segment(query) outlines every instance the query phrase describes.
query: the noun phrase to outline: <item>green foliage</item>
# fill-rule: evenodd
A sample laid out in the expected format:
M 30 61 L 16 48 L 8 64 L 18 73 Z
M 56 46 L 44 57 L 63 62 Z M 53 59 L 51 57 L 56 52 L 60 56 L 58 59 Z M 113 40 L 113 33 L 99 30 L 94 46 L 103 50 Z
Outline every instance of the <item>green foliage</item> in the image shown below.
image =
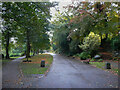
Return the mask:
M 98 49 L 99 46 L 101 41 L 100 38 L 100 36 L 96 34 L 95 35 L 92 31 L 88 36 L 89 37 L 85 37 L 83 41 L 83 44 L 78 46 L 85 51 L 93 51 L 97 49 Z
M 79 54 L 79 57 L 83 60 L 87 59 L 91 57 L 89 53 L 87 52 L 83 52 Z
M 66 52 L 70 54 L 75 54 L 79 52 L 80 54 L 81 50 L 80 49 L 91 52 L 91 56 L 93 57 L 100 45 L 101 43 L 101 46 L 105 44 L 105 43 L 108 38 L 110 39 L 116 37 L 114 36 L 118 36 L 118 33 L 120 29 L 118 23 L 118 17 L 119 19 L 118 10 L 118 3 L 110 2 L 104 3 L 94 2 L 96 3 L 86 2 L 82 3 L 82 2 L 74 2 L 67 7 L 65 8 L 69 9 L 65 12 L 63 13 L 58 12 L 56 15 L 56 19 L 51 23 L 54 24 L 55 28 L 53 29 L 54 31 L 53 42 L 56 44 L 54 44 L 57 51 L 59 51 L 63 53 L 64 49 L 63 51 L 64 48 Z M 67 35 L 63 36 L 61 34 L 65 33 L 67 30 Z M 59 41 L 62 42 L 64 42 L 65 45 L 59 43 Z M 78 48 L 78 44 L 80 48 L 79 50 Z M 68 47 L 66 51 L 65 47 Z M 66 38 L 67 36 L 67 40 Z M 59 38 L 61 39 L 58 39 Z
M 72 40 L 69 45 L 70 53 L 73 55 L 80 52 L 81 51 L 79 47 L 78 48 L 79 42 L 79 40 Z
M 67 54 L 69 51 L 69 42 L 67 38 L 68 34 L 69 31 L 65 29 L 67 29 L 66 25 L 62 24 L 61 25 L 60 27 L 55 26 L 54 30 L 55 30 L 53 34 L 53 43 L 55 47 L 56 49 L 57 47 L 56 51 L 59 53 L 62 53 Z
M 13 2 L 15 3 L 9 2 L 3 2 L 2 5 L 3 6 L 2 9 L 3 29 L 2 27 L 2 45 L 5 50 L 6 48 L 6 55 L 9 56 L 10 47 L 15 45 L 11 43 L 11 38 L 14 38 L 16 42 L 20 44 L 24 44 L 26 50 L 25 50 L 27 55 L 25 56 L 29 56 L 30 52 L 30 49 L 37 51 L 42 48 L 43 49 L 49 49 L 50 44 L 49 39 L 49 37 L 46 32 L 49 31 L 49 21 L 51 17 L 50 12 L 50 7 L 54 7 L 56 4 L 57 3 L 43 2 L 38 2 L 40 3 L 32 2 Z M 16 43 L 15 44 L 16 46 Z
M 57 49 L 56 45 L 52 43 L 52 47 L 55 52 Z
M 101 61 L 99 62 L 103 61 L 103 59 L 100 59 L 96 61 Z
M 96 60 L 93 58 L 89 61 L 94 62 Z
M 116 61 L 120 60 L 120 57 L 113 57 L 113 60 L 117 60 Z
M 79 57 L 80 54 L 78 53 L 74 55 L 72 56 L 74 57 Z
M 120 36 L 116 36 L 118 37 L 113 38 L 111 44 L 113 50 L 120 50 Z
M 41 55 L 43 52 L 44 54 L 43 50 L 40 50 Z

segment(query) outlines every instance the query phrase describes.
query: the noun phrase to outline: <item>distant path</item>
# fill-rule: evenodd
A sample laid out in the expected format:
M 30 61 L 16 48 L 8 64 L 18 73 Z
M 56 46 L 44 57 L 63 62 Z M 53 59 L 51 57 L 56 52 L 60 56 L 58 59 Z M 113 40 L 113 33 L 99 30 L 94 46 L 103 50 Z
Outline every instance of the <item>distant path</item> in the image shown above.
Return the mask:
M 20 61 L 21 63 L 21 59 L 25 58 L 25 56 L 18 58 L 14 60 L 13 60 L 7 64 L 2 68 L 2 88 L 16 88 L 20 87 L 21 76 L 19 67 L 18 68 Z
M 31 88 L 117 88 L 118 86 L 118 77 L 106 71 L 104 71 L 98 68 L 93 67 L 90 65 L 89 65 L 82 63 L 79 61 L 72 59 L 70 59 L 67 57 L 56 54 L 52 54 L 54 58 L 52 66 L 46 77 L 41 78 L 37 78 L 32 81 L 33 82 Z

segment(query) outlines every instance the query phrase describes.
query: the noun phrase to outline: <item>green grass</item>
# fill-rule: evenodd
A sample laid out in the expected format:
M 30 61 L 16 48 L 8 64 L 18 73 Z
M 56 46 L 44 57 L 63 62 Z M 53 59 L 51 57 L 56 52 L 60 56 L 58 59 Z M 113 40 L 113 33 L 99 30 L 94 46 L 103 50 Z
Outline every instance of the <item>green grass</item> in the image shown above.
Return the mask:
M 103 62 L 90 62 L 90 64 L 95 65 L 97 67 L 102 69 L 105 68 L 105 63 Z
M 15 59 L 20 57 L 21 56 L 18 56 L 14 57 L 10 57 L 10 59 L 4 59 L 0 60 L 0 62 L 3 66 L 10 62 L 11 61 Z
M 89 62 L 90 64 L 98 68 L 102 68 L 100 69 L 105 70 L 118 74 L 120 74 L 118 71 L 118 68 L 115 68 L 111 66 L 111 69 L 105 69 L 105 62 Z
M 40 64 L 30 63 L 23 63 L 21 64 L 22 70 L 22 71 L 25 75 L 30 74 L 42 74 L 48 69 L 46 68 L 42 68 L 41 69 Z
M 48 54 L 39 54 L 41 55 L 37 55 L 28 59 L 28 60 L 32 60 L 32 62 L 30 63 L 26 63 L 22 62 L 20 65 L 21 68 L 24 75 L 33 74 L 44 74 L 48 69 L 52 63 L 53 59 L 53 56 L 52 56 Z M 40 67 L 40 63 L 42 59 L 43 61 L 45 58 L 46 66 L 44 67 Z M 23 59 L 23 60 L 27 60 L 25 59 L 27 58 Z
M 0 60 L 0 64 L 1 62 L 3 66 L 7 64 L 7 63 L 11 61 L 10 59 L 2 59 L 4 60 Z
M 22 56 L 14 56 L 9 58 L 14 59 L 21 57 Z

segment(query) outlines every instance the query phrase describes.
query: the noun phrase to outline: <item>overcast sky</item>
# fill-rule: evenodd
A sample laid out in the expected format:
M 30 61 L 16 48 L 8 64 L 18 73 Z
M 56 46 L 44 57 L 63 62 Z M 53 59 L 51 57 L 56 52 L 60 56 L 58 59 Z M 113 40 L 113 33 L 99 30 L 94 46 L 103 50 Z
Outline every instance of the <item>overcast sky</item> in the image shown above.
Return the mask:
M 61 13 L 62 12 L 66 9 L 64 9 L 63 6 L 66 6 L 70 4 L 71 2 L 71 0 L 50 0 L 50 2 L 56 1 L 60 3 L 59 4 L 58 6 Z M 55 8 L 51 8 L 51 13 L 53 17 L 54 17 L 54 16 L 57 11 L 56 12 Z M 54 18 L 50 19 L 53 20 L 53 19 Z

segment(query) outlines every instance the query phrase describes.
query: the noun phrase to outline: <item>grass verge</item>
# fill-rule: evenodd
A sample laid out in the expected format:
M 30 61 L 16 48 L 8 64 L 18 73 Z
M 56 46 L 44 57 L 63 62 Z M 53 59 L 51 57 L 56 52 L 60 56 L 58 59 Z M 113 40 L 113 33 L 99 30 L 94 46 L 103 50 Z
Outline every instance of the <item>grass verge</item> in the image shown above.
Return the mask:
M 15 59 L 20 57 L 22 56 L 12 56 L 14 57 L 10 57 L 10 59 Z
M 17 56 L 15 57 L 10 57 L 10 59 L 4 59 L 0 60 L 0 64 L 1 62 L 3 66 L 10 62 L 11 61 L 15 59 L 20 57 L 21 56 Z
M 120 75 L 119 69 L 114 67 L 111 65 L 111 69 L 105 69 L 105 62 L 88 62 L 93 66 L 94 66 L 98 68 L 101 68 L 102 70 L 106 70 L 113 73 L 114 74 L 118 75 L 119 74 Z
M 52 63 L 53 59 L 53 56 L 52 56 L 48 54 L 39 54 L 41 55 L 37 55 L 30 58 L 28 60 L 32 60 L 32 62 L 21 62 L 20 64 L 20 68 L 21 68 L 24 75 L 33 74 L 45 74 L 45 73 L 48 69 Z M 45 60 L 45 67 L 40 67 L 41 60 Z M 27 58 L 23 59 L 23 60 L 27 60 L 26 59 Z
M 2 59 L 1 61 L 0 59 L 0 63 L 2 63 L 2 67 L 3 66 L 10 62 L 12 60 L 10 59 Z

